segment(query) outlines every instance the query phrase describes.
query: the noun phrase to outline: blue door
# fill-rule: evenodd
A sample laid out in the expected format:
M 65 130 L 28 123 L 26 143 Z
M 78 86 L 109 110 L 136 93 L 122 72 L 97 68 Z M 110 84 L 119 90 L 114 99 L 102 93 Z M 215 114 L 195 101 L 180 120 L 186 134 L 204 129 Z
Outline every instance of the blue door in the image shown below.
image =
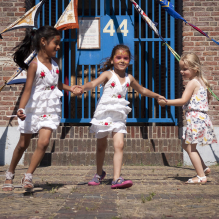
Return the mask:
M 141 85 L 168 98 L 175 99 L 175 60 L 173 56 L 166 47 L 162 46 L 162 42 L 154 33 L 142 19 L 140 15 L 137 13 L 129 0 L 80 0 L 78 5 L 79 23 L 81 19 L 90 19 L 99 18 L 100 22 L 100 49 L 79 49 L 77 44 L 78 34 L 78 30 L 62 31 L 62 48 L 58 55 L 62 72 L 62 81 L 70 85 L 77 84 L 83 84 L 96 78 L 101 74 L 98 70 L 103 59 L 109 57 L 114 46 L 118 44 L 125 44 L 129 47 L 133 57 L 127 72 L 135 77 Z M 127 121 L 129 123 L 176 123 L 177 121 L 175 114 L 175 107 L 160 108 L 154 99 L 143 97 L 135 91 L 130 88 L 127 95 L 132 111 L 129 115 Z M 79 97 L 75 97 L 66 93 L 62 100 L 63 104 L 62 116 L 61 123 L 89 123 L 92 117 L 98 99 L 102 93 L 101 86 L 93 90 L 88 92 Z M 175 28 L 174 19 L 169 16 L 155 1 L 145 0 L 135 0 L 139 5 L 153 21 L 159 23 L 158 29 L 162 36 L 174 50 L 175 44 Z M 49 0 L 45 6 L 40 21 L 43 26 L 46 23 L 53 26 L 70 1 L 66 0 L 61 1 L 55 0 Z M 170 0 L 174 6 L 175 0 Z

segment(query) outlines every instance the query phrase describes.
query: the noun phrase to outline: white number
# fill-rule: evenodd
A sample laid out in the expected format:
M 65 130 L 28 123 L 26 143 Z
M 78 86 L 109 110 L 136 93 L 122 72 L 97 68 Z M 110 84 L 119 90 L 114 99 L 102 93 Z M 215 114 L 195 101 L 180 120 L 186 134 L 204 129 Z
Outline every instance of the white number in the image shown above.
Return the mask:
M 117 33 L 124 33 L 124 36 L 127 36 L 127 34 L 129 31 L 127 29 L 127 19 L 124 19 L 120 25 L 117 30 Z M 124 28 L 122 31 L 122 27 L 124 26 Z
M 115 31 L 114 28 L 114 24 L 113 19 L 110 19 L 109 21 L 103 30 L 103 33 L 110 33 L 110 36 L 113 36 Z M 110 25 L 110 30 L 108 30 L 108 29 Z
M 108 23 L 106 25 L 103 30 L 103 33 L 110 33 L 110 36 L 113 36 L 115 32 L 114 27 L 114 23 L 113 19 L 110 19 Z M 127 28 L 127 19 L 124 19 L 120 25 L 117 30 L 117 33 L 123 33 L 125 37 L 126 36 L 127 36 L 128 31 L 129 32 Z M 123 26 L 124 28 L 122 31 Z M 107 28 L 111 27 L 110 28 L 110 29 Z

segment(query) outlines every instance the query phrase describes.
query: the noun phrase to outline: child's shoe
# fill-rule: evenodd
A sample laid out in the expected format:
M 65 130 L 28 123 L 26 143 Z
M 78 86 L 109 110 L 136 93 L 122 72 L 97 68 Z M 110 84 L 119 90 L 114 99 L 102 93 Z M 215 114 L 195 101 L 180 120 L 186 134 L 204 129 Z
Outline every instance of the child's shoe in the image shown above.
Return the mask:
M 111 188 L 113 189 L 122 188 L 128 188 L 132 186 L 133 184 L 134 183 L 130 180 L 126 180 L 126 181 L 121 177 L 120 176 L 117 180 L 113 181 L 112 182 Z
M 89 186 L 95 186 L 100 185 L 100 181 L 103 180 L 106 175 L 106 172 L 102 170 L 102 174 L 100 176 L 97 174 L 94 175 L 93 179 L 89 182 L 88 183 Z

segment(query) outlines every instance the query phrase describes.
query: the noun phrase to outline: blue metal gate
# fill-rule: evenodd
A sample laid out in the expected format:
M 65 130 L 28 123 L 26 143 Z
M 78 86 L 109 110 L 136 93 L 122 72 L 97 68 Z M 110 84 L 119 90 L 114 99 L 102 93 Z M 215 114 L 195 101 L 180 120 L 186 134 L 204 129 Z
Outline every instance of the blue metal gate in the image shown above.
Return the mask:
M 129 46 L 131 52 L 134 57 L 127 71 L 135 77 L 141 85 L 148 88 L 153 91 L 161 94 L 170 99 L 175 98 L 175 61 L 174 57 L 167 48 L 162 46 L 162 42 L 144 22 L 131 4 L 129 0 L 80 0 L 78 7 L 79 18 L 100 18 L 100 49 L 77 49 L 78 30 L 74 30 L 62 31 L 61 49 L 58 55 L 60 59 L 60 66 L 62 70 L 62 81 L 70 85 L 77 84 L 83 84 L 98 77 L 98 71 L 99 65 L 103 58 L 109 57 L 114 46 L 118 44 L 124 44 Z M 132 123 L 176 123 L 177 121 L 175 114 L 175 106 L 163 108 L 156 104 L 154 99 L 143 97 L 131 88 L 126 96 L 130 103 L 132 110 L 128 117 L 127 122 Z M 62 123 L 89 123 L 92 117 L 98 99 L 102 93 L 102 89 L 99 87 L 94 90 L 82 95 L 82 97 L 75 97 L 66 93 L 62 100 Z M 155 1 L 145 0 L 135 0 L 139 5 L 153 21 L 159 23 L 158 29 L 161 34 L 174 50 L 175 44 L 175 28 L 174 19 L 169 16 Z M 48 0 L 48 2 L 43 8 L 39 22 L 42 25 L 48 24 L 53 26 L 70 1 L 71 0 L 62 0 L 61 2 L 57 0 Z M 175 0 L 170 1 L 174 6 Z M 40 0 L 35 0 L 36 4 Z

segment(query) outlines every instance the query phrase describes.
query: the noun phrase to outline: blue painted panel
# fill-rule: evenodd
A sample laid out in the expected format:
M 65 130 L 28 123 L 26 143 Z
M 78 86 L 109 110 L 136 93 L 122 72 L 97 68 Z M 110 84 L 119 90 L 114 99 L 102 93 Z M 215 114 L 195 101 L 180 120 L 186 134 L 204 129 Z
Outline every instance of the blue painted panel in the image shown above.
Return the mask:
M 117 45 L 118 44 L 124 44 L 128 46 L 129 47 L 132 54 L 134 53 L 134 27 L 130 16 L 125 15 L 123 16 L 110 16 L 106 15 L 101 17 L 100 22 L 100 32 L 101 44 L 101 48 L 99 49 L 90 50 L 78 49 L 76 55 L 76 62 L 80 65 L 93 65 L 100 64 L 102 60 L 103 59 L 109 57 L 111 54 L 113 47 Z M 124 36 L 124 33 L 117 33 L 117 30 L 119 26 L 124 20 L 125 18 L 127 21 L 127 29 L 128 31 L 127 36 Z M 113 28 L 115 32 L 112 37 L 111 35 L 110 37 L 110 33 L 104 33 L 103 31 L 106 26 L 111 19 L 112 19 L 114 24 Z M 123 31 L 124 27 L 123 25 L 122 29 Z M 107 29 L 110 30 L 110 27 Z

